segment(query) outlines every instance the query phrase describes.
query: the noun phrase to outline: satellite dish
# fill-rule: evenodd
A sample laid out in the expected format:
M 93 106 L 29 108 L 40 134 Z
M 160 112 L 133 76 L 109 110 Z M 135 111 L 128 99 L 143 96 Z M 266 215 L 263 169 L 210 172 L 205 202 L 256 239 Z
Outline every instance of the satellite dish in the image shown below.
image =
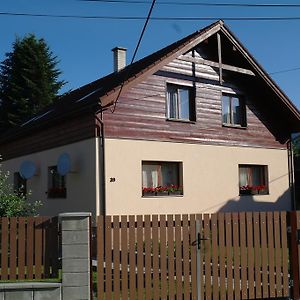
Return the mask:
M 29 179 L 35 175 L 36 171 L 36 165 L 31 161 L 25 161 L 21 164 L 19 172 L 21 177 L 24 179 Z
M 57 164 L 57 170 L 60 175 L 64 176 L 68 173 L 70 172 L 71 168 L 71 161 L 70 157 L 68 153 L 64 153 L 59 156 Z

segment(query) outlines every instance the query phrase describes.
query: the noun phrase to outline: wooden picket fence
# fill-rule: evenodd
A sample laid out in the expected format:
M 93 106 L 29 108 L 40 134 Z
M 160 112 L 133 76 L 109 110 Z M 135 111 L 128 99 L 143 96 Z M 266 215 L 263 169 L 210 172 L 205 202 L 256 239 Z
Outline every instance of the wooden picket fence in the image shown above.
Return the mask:
M 198 292 L 202 299 L 268 299 L 276 297 L 288 297 L 290 293 L 289 284 L 289 258 L 287 234 L 287 212 L 248 212 L 246 213 L 220 213 L 212 214 L 132 216 L 99 216 L 97 220 L 97 257 L 98 261 L 97 272 L 97 291 L 98 299 L 197 299 Z M 197 249 L 200 242 L 200 250 Z
M 58 278 L 58 273 L 59 238 L 58 231 L 58 218 L 44 217 L 1 217 L 0 220 L 0 264 L 0 280 L 26 280 L 49 278 Z

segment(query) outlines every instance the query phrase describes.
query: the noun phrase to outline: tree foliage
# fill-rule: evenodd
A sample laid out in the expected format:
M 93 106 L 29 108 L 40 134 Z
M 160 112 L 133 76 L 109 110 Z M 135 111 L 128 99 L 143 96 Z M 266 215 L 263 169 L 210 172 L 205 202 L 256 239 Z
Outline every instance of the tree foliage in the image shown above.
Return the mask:
M 17 37 L 13 44 L 12 51 L 6 54 L 4 61 L 0 65 L 0 127 L 2 131 L 20 124 L 27 119 L 58 99 L 58 92 L 65 82 L 58 79 L 61 73 L 56 67 L 58 62 L 57 58 L 50 50 L 44 39 L 37 39 L 32 33 L 21 39 Z
M 5 172 L 1 170 L 1 164 L 0 166 L 0 217 L 7 216 L 5 217 L 20 216 L 28 216 L 37 214 L 37 209 L 40 207 L 41 203 L 37 201 L 33 203 L 29 203 L 26 199 L 26 195 L 18 193 L 18 191 L 14 191 L 13 186 L 9 182 L 9 176 L 10 176 L 9 172 Z
M 295 156 L 299 157 L 300 155 L 300 135 L 298 134 L 293 138 L 292 142 L 293 148 L 293 152 Z

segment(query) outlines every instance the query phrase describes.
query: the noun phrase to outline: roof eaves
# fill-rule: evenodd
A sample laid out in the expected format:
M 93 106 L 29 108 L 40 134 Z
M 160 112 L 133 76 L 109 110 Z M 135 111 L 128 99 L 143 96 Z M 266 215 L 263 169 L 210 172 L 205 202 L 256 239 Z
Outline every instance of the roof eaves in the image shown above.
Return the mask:
M 279 97 L 286 106 L 292 111 L 296 118 L 300 121 L 300 113 L 296 106 L 293 104 L 289 98 L 281 89 L 276 83 L 268 74 L 264 69 L 256 60 L 251 54 L 249 51 L 239 40 L 231 31 L 228 27 L 224 24 L 221 29 L 221 30 L 233 43 L 240 51 L 242 54 L 252 66 L 255 70 L 264 80 L 272 89 Z

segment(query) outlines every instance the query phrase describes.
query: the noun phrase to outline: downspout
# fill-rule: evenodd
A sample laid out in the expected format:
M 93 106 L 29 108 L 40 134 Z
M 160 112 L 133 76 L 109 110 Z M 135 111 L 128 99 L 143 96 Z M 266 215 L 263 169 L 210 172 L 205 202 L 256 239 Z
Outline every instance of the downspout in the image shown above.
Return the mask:
M 98 168 L 99 172 L 98 176 L 99 180 L 99 190 L 100 210 L 100 215 L 106 216 L 106 199 L 105 178 L 105 147 L 104 128 L 103 115 L 103 111 L 102 106 L 95 114 L 96 121 L 97 120 L 100 124 L 100 129 L 98 133 Z M 100 114 L 100 119 L 98 116 L 99 112 Z
M 289 187 L 291 195 L 291 204 L 292 210 L 296 210 L 297 206 L 296 207 L 295 190 L 294 169 L 294 162 L 293 149 L 291 139 L 289 139 L 287 143 L 288 160 L 288 164 L 289 182 Z

